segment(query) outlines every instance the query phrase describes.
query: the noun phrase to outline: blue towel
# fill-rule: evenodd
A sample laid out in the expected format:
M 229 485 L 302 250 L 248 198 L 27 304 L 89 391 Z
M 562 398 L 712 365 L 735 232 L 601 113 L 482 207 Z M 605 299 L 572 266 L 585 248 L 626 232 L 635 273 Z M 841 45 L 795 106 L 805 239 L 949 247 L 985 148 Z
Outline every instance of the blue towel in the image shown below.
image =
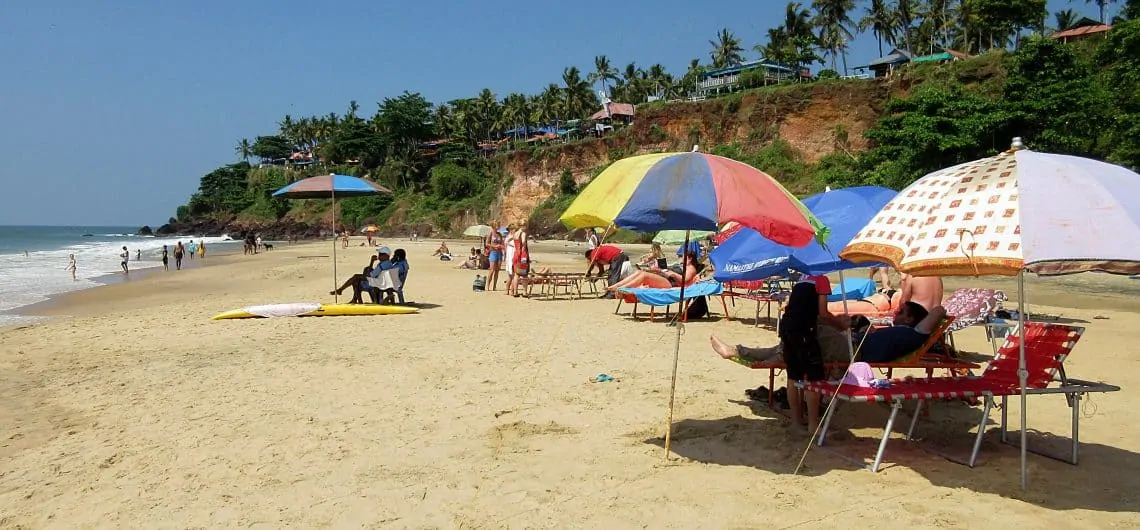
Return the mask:
M 623 288 L 618 291 L 636 296 L 639 302 L 648 305 L 657 307 L 680 303 L 680 288 L 661 289 L 657 288 Z M 721 294 L 723 290 L 722 286 L 719 282 L 701 281 L 685 288 L 685 298 L 689 299 L 701 296 L 716 295 Z
M 870 297 L 877 291 L 877 284 L 872 280 L 864 278 L 848 278 L 841 284 L 836 285 L 833 289 L 832 293 L 828 298 L 828 302 L 839 301 L 843 300 L 843 293 L 846 292 L 846 298 L 850 301 L 864 299 Z

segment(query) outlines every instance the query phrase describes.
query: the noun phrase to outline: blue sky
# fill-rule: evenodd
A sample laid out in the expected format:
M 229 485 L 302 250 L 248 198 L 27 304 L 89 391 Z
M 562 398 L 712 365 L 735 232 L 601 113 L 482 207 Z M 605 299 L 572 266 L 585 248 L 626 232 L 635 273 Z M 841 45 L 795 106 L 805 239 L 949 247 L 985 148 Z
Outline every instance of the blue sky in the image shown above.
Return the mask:
M 418 91 L 434 102 L 470 96 L 486 86 L 501 96 L 514 91 L 533 93 L 559 79 L 563 67 L 575 64 L 588 73 L 595 55 L 606 54 L 620 68 L 632 60 L 645 67 L 660 62 L 679 75 L 692 57 L 708 62 L 709 41 L 724 26 L 736 33 L 748 47 L 762 42 L 767 29 L 781 22 L 785 2 L 778 0 L 727 0 L 702 6 L 682 0 L 648 0 L 552 2 L 442 2 L 210 0 L 187 2 L 44 0 L 33 2 L 4 2 L 0 10 L 0 146 L 0 224 L 161 225 L 196 189 L 200 175 L 235 159 L 233 147 L 240 138 L 273 133 L 280 117 L 344 112 L 349 100 L 357 99 L 366 115 L 373 113 L 377 101 L 405 90 Z M 863 64 L 879 54 L 869 34 L 854 42 L 848 64 Z M 1049 0 L 1050 11 L 1072 7 L 1095 18 L 1095 8 L 1082 1 Z

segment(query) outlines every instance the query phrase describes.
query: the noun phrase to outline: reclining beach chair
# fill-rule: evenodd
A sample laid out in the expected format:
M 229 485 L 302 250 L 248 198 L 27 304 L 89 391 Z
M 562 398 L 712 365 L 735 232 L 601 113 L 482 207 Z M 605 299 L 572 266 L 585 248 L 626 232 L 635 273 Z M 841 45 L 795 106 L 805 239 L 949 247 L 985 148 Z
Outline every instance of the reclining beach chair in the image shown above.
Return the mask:
M 1007 298 L 1003 291 L 984 288 L 961 288 L 956 290 L 942 304 L 948 315 L 953 315 L 956 319 L 954 323 L 948 330 L 948 339 L 951 345 L 955 345 L 953 333 L 978 324 L 987 324 L 993 316 L 995 312 Z M 987 337 L 991 339 L 991 346 L 995 355 L 999 344 L 994 342 L 994 335 L 987 325 Z
M 867 363 L 873 368 L 885 370 L 888 378 L 892 376 L 894 369 L 925 369 L 927 379 L 932 377 L 935 369 L 944 369 L 955 371 L 970 370 L 980 368 L 978 364 L 961 360 L 952 356 L 944 341 L 946 331 L 953 321 L 954 317 L 947 317 L 935 328 L 922 346 L 910 353 L 893 361 L 884 363 Z M 786 364 L 782 361 L 756 361 L 737 356 L 731 360 L 752 369 L 768 369 L 769 389 L 774 389 L 777 370 L 786 370 Z M 848 368 L 849 362 L 825 363 L 827 370 Z M 769 408 L 774 408 L 774 392 L 769 392 L 768 403 Z
M 680 299 L 680 287 L 666 289 L 642 287 L 638 288 L 622 288 L 617 291 L 618 305 L 614 312 L 617 314 L 622 302 L 633 303 L 633 309 L 630 315 L 636 318 L 637 305 L 641 303 L 651 307 L 650 321 L 654 321 L 655 313 L 654 308 L 665 306 L 668 315 L 668 308 L 673 304 L 680 304 L 681 321 L 685 322 L 685 314 L 690 300 L 702 296 L 715 296 L 721 294 L 723 289 L 719 282 L 711 281 L 697 281 L 685 287 L 685 301 Z M 727 305 L 721 297 L 722 304 L 726 315 L 728 314 Z
M 874 388 L 840 384 L 836 382 L 810 382 L 798 384 L 801 388 L 831 396 L 838 401 L 891 403 L 891 412 L 870 470 L 878 470 L 895 421 L 904 401 L 918 400 L 906 438 L 911 440 L 923 405 L 927 400 L 983 398 L 984 402 L 977 433 L 968 462 L 947 458 L 974 468 L 995 395 L 1002 398 L 1001 440 L 1006 442 L 1008 397 L 1021 394 L 1018 373 L 1020 336 L 1010 335 L 982 376 L 915 379 L 891 379 L 889 388 Z M 1080 399 L 1085 393 L 1119 391 L 1119 386 L 1068 378 L 1062 364 L 1083 333 L 1084 328 L 1053 323 L 1027 322 L 1023 333 L 1028 374 L 1028 394 L 1064 394 L 1072 411 L 1072 446 L 1070 456 L 1061 460 L 1077 465 L 1079 457 L 1079 439 Z M 828 428 L 838 406 L 838 402 L 827 411 L 817 444 L 823 446 Z M 1048 386 L 1055 382 L 1059 384 L 1054 387 Z M 1038 452 L 1052 458 L 1056 456 Z
M 735 299 L 739 298 L 756 302 L 756 308 L 754 326 L 759 326 L 760 320 L 760 311 L 762 306 L 766 308 L 766 316 L 769 321 L 772 317 L 772 304 L 776 304 L 778 316 L 790 291 L 781 288 L 778 280 L 774 281 L 758 280 L 751 281 L 741 280 L 736 280 L 722 283 L 725 289 L 721 294 L 722 305 L 726 306 L 724 299 L 729 299 L 735 307 Z M 731 320 L 731 316 L 726 314 L 727 319 Z

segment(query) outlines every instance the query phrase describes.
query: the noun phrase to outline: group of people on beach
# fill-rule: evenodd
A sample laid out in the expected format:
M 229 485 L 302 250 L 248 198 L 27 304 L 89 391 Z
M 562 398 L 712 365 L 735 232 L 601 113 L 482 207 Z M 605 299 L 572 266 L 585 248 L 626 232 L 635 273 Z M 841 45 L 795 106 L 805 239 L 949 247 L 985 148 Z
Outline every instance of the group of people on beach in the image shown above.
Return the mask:
M 206 254 L 206 246 L 204 241 L 198 242 L 192 240 L 185 247 L 180 240 L 174 245 L 173 254 L 176 270 L 180 270 L 184 256 L 188 255 L 193 260 L 196 253 L 200 259 L 204 259 Z M 129 275 L 130 269 L 131 253 L 124 244 L 119 254 L 121 271 L 125 275 Z M 77 261 L 75 253 L 70 253 L 68 262 L 64 270 L 70 274 L 73 281 L 77 281 Z M 164 271 L 169 271 L 170 250 L 168 245 L 163 245 L 161 251 L 161 260 Z M 135 249 L 135 261 L 141 261 L 142 249 Z
M 352 288 L 353 295 L 348 304 L 363 304 L 363 294 L 368 293 L 372 303 L 405 304 L 404 287 L 410 271 L 410 267 L 405 249 L 398 248 L 393 252 L 388 246 L 380 246 L 375 254 L 370 257 L 370 261 L 359 274 L 354 274 L 337 288 L 328 294 L 338 296 Z M 381 275 L 388 273 L 387 283 L 381 280 Z
M 525 222 L 517 222 L 493 231 L 483 241 L 483 246 L 487 257 L 488 269 L 488 275 L 485 281 L 487 290 L 496 291 L 501 269 L 505 271 L 507 276 L 506 281 L 506 295 L 519 298 L 519 285 L 521 280 L 529 275 L 531 270 L 531 260 L 529 246 L 529 235 L 526 229 Z

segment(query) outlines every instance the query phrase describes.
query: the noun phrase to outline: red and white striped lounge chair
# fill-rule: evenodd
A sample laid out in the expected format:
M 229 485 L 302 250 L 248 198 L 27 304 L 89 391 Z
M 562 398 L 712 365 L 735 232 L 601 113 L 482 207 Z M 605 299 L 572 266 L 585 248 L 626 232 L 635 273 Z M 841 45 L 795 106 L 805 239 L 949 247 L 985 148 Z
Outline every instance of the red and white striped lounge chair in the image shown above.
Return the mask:
M 981 376 L 914 379 L 891 379 L 889 388 L 874 388 L 839 384 L 835 382 L 810 382 L 798 384 L 803 389 L 822 393 L 840 401 L 859 402 L 890 402 L 892 409 L 870 470 L 878 470 L 896 418 L 905 400 L 919 401 L 905 439 L 911 439 L 924 402 L 930 400 L 984 398 L 984 404 L 969 462 L 961 462 L 971 467 L 975 465 L 994 397 L 1002 396 L 1002 442 L 1007 429 L 1006 406 L 1008 397 L 1021 394 L 1018 376 L 1019 337 L 1011 335 Z M 1078 461 L 1078 428 L 1080 399 L 1085 393 L 1119 391 L 1119 387 L 1103 383 L 1071 379 L 1065 374 L 1063 363 L 1083 333 L 1084 328 L 1053 323 L 1027 322 L 1024 329 L 1028 394 L 1064 394 L 1072 411 L 1072 457 L 1063 460 L 1075 465 Z M 817 444 L 823 446 L 829 425 L 839 402 L 829 408 Z M 1050 387 L 1055 381 L 1059 386 Z

